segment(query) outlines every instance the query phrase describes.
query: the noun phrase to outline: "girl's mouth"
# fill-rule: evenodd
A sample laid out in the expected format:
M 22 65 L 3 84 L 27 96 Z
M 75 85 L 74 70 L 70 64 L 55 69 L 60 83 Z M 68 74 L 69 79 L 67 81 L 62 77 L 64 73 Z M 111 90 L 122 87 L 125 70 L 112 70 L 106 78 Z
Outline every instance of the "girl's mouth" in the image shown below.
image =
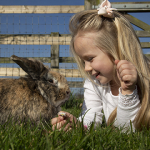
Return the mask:
M 100 74 L 100 71 L 97 75 L 96 73 L 96 77 L 97 79 Z

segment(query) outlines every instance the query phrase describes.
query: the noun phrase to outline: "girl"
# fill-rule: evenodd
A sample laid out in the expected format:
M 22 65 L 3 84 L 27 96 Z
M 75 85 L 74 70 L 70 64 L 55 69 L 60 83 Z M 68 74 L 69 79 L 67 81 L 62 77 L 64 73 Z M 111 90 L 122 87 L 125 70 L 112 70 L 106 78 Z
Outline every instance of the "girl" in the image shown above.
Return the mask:
M 114 127 L 130 127 L 130 122 L 132 122 L 133 129 L 137 129 L 141 130 L 142 126 L 149 128 L 150 122 L 150 105 L 149 82 L 150 84 L 149 75 L 150 71 L 149 64 L 149 60 L 143 55 L 141 47 L 139 40 L 134 31 L 131 25 L 127 19 L 119 13 L 115 9 L 111 8 L 111 4 L 106 0 L 102 4 L 98 10 L 89 10 L 83 11 L 74 15 L 70 21 L 70 25 L 69 25 L 72 36 L 71 45 L 71 50 L 74 56 L 80 70 L 82 74 L 85 79 L 84 88 L 84 100 L 82 108 L 82 112 L 81 116 L 77 119 L 72 115 L 66 112 L 66 117 L 58 116 L 57 118 L 53 118 L 51 121 L 53 128 L 61 129 L 65 125 L 65 131 L 73 127 L 73 119 L 76 123 L 78 119 L 80 122 L 84 116 L 83 122 L 86 129 L 93 121 L 95 124 L 95 126 L 102 123 L 103 110 L 107 124 L 109 125 L 113 123 Z M 66 122 L 69 120 L 69 123 Z

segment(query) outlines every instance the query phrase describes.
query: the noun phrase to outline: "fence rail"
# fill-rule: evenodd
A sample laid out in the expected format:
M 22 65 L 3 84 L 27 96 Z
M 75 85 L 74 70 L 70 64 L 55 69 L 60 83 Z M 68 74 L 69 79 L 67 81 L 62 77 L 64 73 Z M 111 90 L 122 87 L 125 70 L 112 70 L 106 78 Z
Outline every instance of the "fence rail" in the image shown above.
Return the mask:
M 20 68 L 0 68 L 0 76 L 7 76 L 5 77 L 10 76 L 14 76 L 16 77 L 28 75 Z M 80 73 L 78 69 L 72 69 L 74 70 L 66 69 L 50 69 L 53 71 L 58 72 L 66 77 L 72 77 L 76 78 L 80 77 L 82 78 Z M 83 82 L 78 82 L 80 81 L 76 82 L 68 81 L 69 86 L 73 88 L 83 88 Z
M 14 6 L 4 6 L 0 5 L 0 13 L 4 13 L 2 14 L 7 13 L 39 13 L 43 14 L 50 13 L 76 13 L 81 11 L 84 10 L 84 6 L 82 5 L 68 5 L 52 6 L 27 6 L 29 5 L 16 6 L 12 5 Z
M 38 34 L 40 35 L 36 34 L 28 35 L 27 34 L 23 35 L 11 35 L 1 34 L 0 37 L 0 44 L 5 44 L 5 45 L 9 44 L 14 45 L 70 45 L 71 36 L 68 34 L 60 34 L 62 35 L 57 34 L 60 36 L 55 36 L 56 33 L 54 33 L 49 34 L 42 34 L 44 35 Z
M 24 76 L 27 74 L 20 68 L 0 68 L 0 76 Z M 66 77 L 75 77 L 76 78 L 81 77 L 81 75 L 78 69 L 50 69 L 53 71 L 58 72 Z
M 35 34 L 30 35 L 24 34 L 26 35 L 7 35 L 1 34 L 0 37 L 0 44 L 4 44 L 5 45 L 9 44 L 14 45 L 70 45 L 71 37 L 71 35 L 69 34 L 59 34 L 58 32 L 58 36 L 54 36 L 52 32 L 51 34 L 42 34 L 44 35 L 39 34 L 39 35 L 37 34 L 33 35 Z M 140 31 L 136 31 L 137 36 L 140 37 L 150 37 L 150 32 L 148 31 L 142 31 L 138 30 Z M 149 48 L 150 46 L 150 42 L 141 42 L 142 48 Z M 147 28 L 149 30 L 150 30 L 148 26 Z M 146 28 L 145 26 L 142 28 Z M 54 34 L 56 34 L 55 32 Z

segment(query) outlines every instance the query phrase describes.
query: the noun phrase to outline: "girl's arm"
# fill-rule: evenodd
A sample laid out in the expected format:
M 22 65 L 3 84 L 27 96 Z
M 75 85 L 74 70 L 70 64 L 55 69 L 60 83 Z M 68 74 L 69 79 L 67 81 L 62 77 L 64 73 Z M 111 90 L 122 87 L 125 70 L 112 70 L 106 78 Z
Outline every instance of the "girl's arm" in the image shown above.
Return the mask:
M 124 95 L 121 93 L 121 87 L 119 90 L 119 98 L 117 110 L 117 114 L 116 118 L 117 120 L 117 124 L 122 127 L 129 127 L 127 128 L 131 129 L 130 122 L 132 123 L 132 127 L 133 131 L 135 130 L 134 125 L 133 123 L 135 118 L 137 114 L 139 109 L 140 109 L 140 102 L 137 90 L 137 88 L 134 90 L 132 94 Z
M 97 123 L 94 125 L 99 124 L 103 123 L 102 122 L 103 113 L 102 112 L 103 104 L 101 98 L 100 93 L 96 92 L 96 90 L 90 80 L 87 79 L 84 84 L 84 101 L 82 107 L 82 112 L 79 118 L 77 119 L 81 121 L 82 121 L 83 118 L 83 124 L 86 126 L 88 126 L 93 122 Z
M 132 123 L 133 130 L 134 128 L 133 122 L 140 107 L 140 102 L 136 85 L 137 81 L 137 71 L 134 65 L 130 62 L 126 60 L 115 60 L 115 64 L 116 64 L 118 78 L 120 81 L 121 87 L 119 90 L 119 97 L 117 111 L 117 118 L 116 116 L 117 121 L 117 125 L 126 127 L 130 127 L 130 120 Z

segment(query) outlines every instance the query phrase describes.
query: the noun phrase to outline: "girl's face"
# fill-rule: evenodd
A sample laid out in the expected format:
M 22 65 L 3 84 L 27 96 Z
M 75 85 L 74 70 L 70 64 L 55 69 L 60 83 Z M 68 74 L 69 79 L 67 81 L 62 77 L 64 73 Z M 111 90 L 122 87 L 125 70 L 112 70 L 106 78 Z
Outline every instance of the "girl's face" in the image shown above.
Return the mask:
M 79 33 L 75 38 L 74 43 L 74 48 L 76 53 L 80 58 L 81 59 L 85 62 L 85 71 L 90 73 L 93 76 L 100 81 L 101 84 L 105 84 L 113 80 L 113 75 L 114 65 L 110 59 L 107 54 L 106 54 L 95 45 L 95 40 L 96 33 L 86 33 L 86 36 L 84 33 L 81 37 Z

